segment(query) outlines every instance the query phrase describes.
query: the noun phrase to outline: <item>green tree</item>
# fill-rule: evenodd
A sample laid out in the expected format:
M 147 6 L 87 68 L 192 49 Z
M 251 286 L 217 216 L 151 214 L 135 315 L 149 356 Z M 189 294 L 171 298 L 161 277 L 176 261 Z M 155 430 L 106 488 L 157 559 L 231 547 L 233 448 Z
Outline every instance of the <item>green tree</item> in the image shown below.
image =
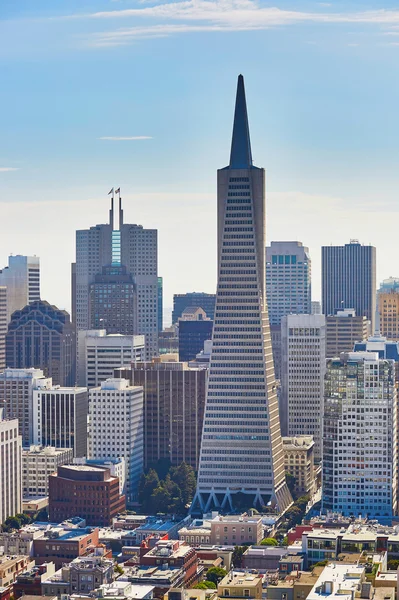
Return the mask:
M 399 566 L 399 560 L 395 559 L 392 559 L 387 562 L 388 570 L 397 570 Z
M 216 585 L 227 575 L 227 571 L 225 569 L 218 567 L 211 567 L 207 572 L 207 580 L 211 581 L 212 582 Z
M 285 472 L 285 479 L 288 487 L 290 491 L 292 496 L 294 497 L 295 493 L 295 488 L 297 481 L 295 476 L 288 472 Z
M 32 521 L 31 517 L 23 513 L 17 513 L 19 514 L 15 515 L 17 519 L 21 522 L 21 525 L 30 524 Z
M 232 562 L 233 566 L 237 568 L 241 568 L 242 564 L 242 559 L 243 555 L 247 548 L 243 546 L 235 546 L 233 551 L 232 558 Z
M 184 462 L 183 462 L 177 467 L 171 468 L 170 473 L 171 478 L 177 485 L 180 488 L 181 492 L 182 501 L 184 505 L 188 504 L 193 498 L 195 493 L 196 487 L 196 479 L 194 470 L 191 466 Z
M 146 507 L 149 502 L 150 504 L 150 499 L 155 489 L 159 487 L 160 481 L 158 475 L 154 469 L 150 469 L 147 474 L 143 474 L 140 480 L 139 489 L 139 499 L 140 503 Z
M 16 529 L 20 529 L 21 525 L 21 521 L 15 516 L 11 516 L 7 518 L 5 522 L 5 526 L 6 530 Z
M 172 499 L 171 495 L 167 489 L 160 484 L 154 491 L 150 498 L 149 505 L 150 512 L 155 513 L 169 512 L 169 508 L 171 504 Z
M 114 572 L 120 574 L 121 576 L 124 572 L 123 568 L 118 564 L 116 563 L 114 566 Z
M 184 511 L 184 504 L 182 497 L 182 492 L 180 487 L 171 478 L 169 474 L 168 474 L 163 482 L 161 482 L 161 486 L 167 491 L 170 496 L 170 502 L 168 506 L 168 512 L 175 513 L 180 513 Z
M 271 546 L 277 546 L 278 544 L 277 540 L 273 538 L 267 537 L 269 538 L 264 538 L 260 543 L 260 545 Z

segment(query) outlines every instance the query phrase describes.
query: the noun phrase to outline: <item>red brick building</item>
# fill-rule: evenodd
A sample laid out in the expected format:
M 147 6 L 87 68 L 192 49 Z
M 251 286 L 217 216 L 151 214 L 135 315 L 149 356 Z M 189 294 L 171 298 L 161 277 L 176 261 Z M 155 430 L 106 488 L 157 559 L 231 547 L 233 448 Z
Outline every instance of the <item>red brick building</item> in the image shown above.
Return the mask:
M 62 568 L 63 563 L 67 563 L 79 556 L 87 555 L 90 549 L 99 545 L 99 529 L 89 527 L 85 528 L 65 529 L 60 527 L 47 530 L 45 536 L 33 540 L 33 557 L 37 565 L 47 562 L 54 561 L 56 569 Z
M 168 565 L 169 568 L 182 568 L 184 571 L 184 583 L 186 588 L 195 583 L 199 576 L 199 563 L 196 551 L 190 546 L 184 542 L 176 540 L 159 540 L 153 548 L 146 550 L 149 547 L 145 541 L 141 543 L 140 554 L 140 566 L 149 566 L 160 567 L 160 565 Z
M 89 465 L 65 465 L 58 467 L 57 475 L 49 476 L 49 516 L 51 521 L 60 522 L 75 516 L 80 516 L 86 520 L 87 525 L 110 526 L 114 517 L 126 509 L 125 496 L 120 496 L 119 487 L 119 479 L 110 474 L 110 469 L 102 467 Z

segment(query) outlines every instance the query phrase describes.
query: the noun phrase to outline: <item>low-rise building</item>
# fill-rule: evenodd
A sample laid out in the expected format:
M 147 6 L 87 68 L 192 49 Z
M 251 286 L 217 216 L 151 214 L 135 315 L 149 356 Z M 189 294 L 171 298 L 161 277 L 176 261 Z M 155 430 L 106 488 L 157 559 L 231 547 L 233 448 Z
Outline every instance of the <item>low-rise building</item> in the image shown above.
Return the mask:
M 106 558 L 101 554 L 96 555 L 79 557 L 65 565 L 42 584 L 41 592 L 46 596 L 51 595 L 70 594 L 90 594 L 102 586 L 112 584 L 114 577 L 114 565 L 113 560 Z
M 314 454 L 314 441 L 312 436 L 303 436 L 282 437 L 283 445 L 285 471 L 295 477 L 295 491 L 298 495 L 303 494 L 313 494 L 315 490 L 315 477 Z
M 22 450 L 22 475 L 23 499 L 49 496 L 49 476 L 57 471 L 58 466 L 72 462 L 73 456 L 73 448 L 57 448 L 50 446 L 46 447 L 34 445 L 29 446 L 31 447 Z
M 308 595 L 307 600 L 322 600 L 327 594 L 330 600 L 353 600 L 356 593 L 360 588 L 365 579 L 365 567 L 343 564 L 333 563 L 328 565 L 324 568 L 317 581 Z
M 90 549 L 98 546 L 98 529 L 89 527 L 69 528 L 58 526 L 49 526 L 43 531 L 43 535 L 33 540 L 33 557 L 38 565 L 46 562 L 53 561 L 58 569 L 65 563 L 67 563 L 77 557 L 85 555 Z
M 156 517 L 147 517 L 146 523 L 138 527 L 135 532 L 138 545 L 149 536 L 152 535 L 158 535 L 161 537 L 167 535 L 169 539 L 179 539 L 179 530 L 191 521 L 191 517 L 187 517 L 181 521 L 173 521 L 170 519 L 164 519 Z
M 262 600 L 262 576 L 250 573 L 234 572 L 229 572 L 220 582 L 218 586 L 218 597 L 241 598 L 250 598 L 258 600 Z
M 175 567 L 182 568 L 184 572 L 184 584 L 187 588 L 194 583 L 198 578 L 199 574 L 198 569 L 199 565 L 197 553 L 192 547 L 184 542 L 176 540 L 159 540 L 149 551 L 146 541 L 141 542 L 140 555 L 140 566 L 153 566 L 164 565 L 170 567 Z
M 14 583 L 18 575 L 23 572 L 30 569 L 34 566 L 34 561 L 31 560 L 29 556 L 24 556 L 20 555 L 14 556 L 5 556 L 0 557 L 0 586 L 5 588 Z
M 42 584 L 55 573 L 55 566 L 53 562 L 46 562 L 42 564 L 35 566 L 31 569 L 22 573 L 17 576 L 13 588 L 13 593 L 15 600 L 22 596 L 26 597 L 27 595 L 40 596 L 42 593 Z
M 107 600 L 128 600 L 132 599 L 139 600 L 152 600 L 154 593 L 154 587 L 151 585 L 135 585 L 128 581 L 117 580 L 112 583 L 101 585 L 94 593 L 95 597 L 99 598 L 103 598 Z
M 223 516 L 219 515 L 211 520 L 211 544 L 228 545 L 259 544 L 263 537 L 263 530 L 262 519 L 258 516 L 251 517 L 247 516 Z
M 175 567 L 167 567 L 166 564 L 158 567 L 150 566 L 139 566 L 126 569 L 124 575 L 117 581 L 121 581 L 125 580 L 137 585 L 146 586 L 152 586 L 154 589 L 154 597 L 159 598 L 163 598 L 166 592 L 173 587 L 180 587 L 184 584 L 185 578 L 185 572 L 183 568 Z
M 109 469 L 91 465 L 70 465 L 58 467 L 57 475 L 51 475 L 49 479 L 49 510 L 50 520 L 58 522 L 76 515 L 82 516 L 88 525 L 97 525 L 104 526 L 111 525 L 114 517 L 120 512 L 124 511 L 126 506 L 125 496 L 120 496 L 119 489 L 119 478 L 111 476 Z
M 242 557 L 242 567 L 249 570 L 255 569 L 261 572 L 269 571 L 278 569 L 281 559 L 288 555 L 289 551 L 286 547 L 270 546 L 257 546 L 259 547 L 252 546 L 245 551 Z

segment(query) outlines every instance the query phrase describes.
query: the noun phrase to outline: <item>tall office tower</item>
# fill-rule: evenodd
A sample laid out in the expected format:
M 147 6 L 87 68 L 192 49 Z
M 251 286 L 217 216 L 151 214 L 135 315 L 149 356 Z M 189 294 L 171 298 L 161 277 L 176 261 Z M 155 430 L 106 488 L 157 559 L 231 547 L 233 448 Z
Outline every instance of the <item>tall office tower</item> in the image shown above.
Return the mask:
M 192 293 L 180 294 L 174 294 L 173 299 L 172 323 L 176 324 L 186 308 L 194 306 L 202 308 L 207 315 L 209 319 L 213 320 L 214 316 L 216 299 L 216 294 L 214 294 L 191 292 Z
M 6 365 L 6 357 L 5 340 L 8 326 L 7 305 L 7 286 L 0 286 L 0 372 L 4 369 Z
M 315 461 L 321 461 L 321 443 L 322 433 L 321 426 L 323 411 L 324 383 L 326 347 L 326 327 L 324 315 L 288 315 L 283 317 L 281 325 L 282 337 L 282 366 L 280 415 L 283 433 L 289 436 L 312 435 L 315 442 Z
M 90 286 L 96 283 L 96 276 L 101 279 L 105 275 L 110 277 L 110 267 L 121 268 L 120 277 L 125 273 L 132 278 L 137 291 L 137 330 L 114 331 L 118 333 L 139 334 L 146 336 L 146 353 L 148 358 L 158 353 L 158 292 L 157 229 L 145 229 L 140 225 L 124 224 L 121 200 L 119 198 L 119 210 L 114 212 L 114 199 L 112 195 L 109 224 L 98 225 L 86 230 L 76 231 L 76 263 L 72 265 L 72 293 L 73 321 L 76 325 L 77 330 L 87 330 L 93 328 L 91 315 Z M 115 325 L 116 329 L 123 329 L 125 325 L 125 317 L 120 323 Z M 130 280 L 122 283 L 130 285 Z M 131 298 L 126 299 L 128 306 Z M 100 323 L 99 328 L 105 328 Z M 105 267 L 106 273 L 102 274 Z M 116 284 L 110 282 L 110 286 Z M 114 301 L 119 302 L 122 298 Z
M 321 302 L 319 301 L 311 301 L 311 314 L 322 314 L 321 306 Z
M 90 329 L 105 329 L 110 334 L 115 334 L 132 335 L 137 329 L 137 298 L 136 287 L 132 275 L 127 273 L 126 267 L 122 266 L 112 266 L 108 267 L 103 267 L 101 274 L 96 274 L 94 283 L 90 283 L 89 290 L 90 314 Z
M 162 277 L 158 277 L 158 329 L 158 333 L 163 331 L 163 279 Z
M 359 316 L 365 315 L 371 323 L 371 331 L 374 331 L 376 306 L 376 247 L 362 245 L 356 240 L 352 240 L 344 246 L 322 246 L 322 302 L 323 314 L 332 316 L 337 308 L 353 308 Z
M 387 359 L 395 361 L 395 380 L 399 386 L 399 341 L 389 341 L 378 333 L 368 337 L 368 338 L 354 344 L 353 351 L 356 352 L 373 352 L 378 354 L 379 359 Z
M 3 524 L 7 517 L 16 515 L 22 512 L 22 476 L 21 459 L 22 447 L 21 438 L 18 433 L 18 423 L 17 419 L 8 420 L 3 418 L 2 411 L 0 411 L 0 517 L 0 522 Z
M 23 499 L 49 496 L 49 476 L 57 471 L 57 467 L 66 464 L 72 463 L 73 459 L 73 450 L 70 448 L 65 448 L 45 447 L 32 445 L 28 448 L 22 450 L 22 477 Z
M 124 457 L 126 466 L 126 483 L 127 501 L 130 503 L 138 501 L 138 487 L 143 468 L 143 388 L 139 386 L 131 386 L 128 380 L 121 378 L 111 378 L 101 383 L 101 387 L 92 388 L 89 393 L 90 400 L 89 405 L 89 458 L 94 459 L 116 458 Z
M 6 359 L 7 367 L 22 369 L 33 367 L 42 369 L 48 377 L 52 377 L 53 385 L 74 386 L 76 375 L 76 340 L 75 329 L 71 323 L 69 314 L 65 311 L 61 310 L 45 301 L 40 300 L 31 303 L 20 310 L 14 312 L 8 327 L 6 338 Z
M 14 311 L 23 309 L 28 304 L 40 300 L 40 258 L 35 257 L 17 255 L 15 256 L 9 256 L 8 266 L 0 271 L 0 286 L 7 286 L 7 322 L 9 322 Z
M 309 314 L 311 310 L 311 261 L 308 248 L 303 246 L 301 242 L 295 241 L 291 242 L 271 242 L 270 246 L 266 247 L 266 290 L 275 372 L 277 380 L 281 378 L 281 318 L 288 314 Z
M 346 516 L 359 515 L 377 520 L 383 524 L 390 524 L 397 507 L 397 449 L 396 445 L 397 425 L 397 401 L 393 361 L 379 359 L 378 354 L 371 352 L 341 354 L 341 358 L 327 361 L 323 445 L 323 484 L 322 507 L 323 512 L 331 511 L 340 513 Z
M 368 322 L 366 316 L 356 316 L 355 310 L 350 309 L 335 310 L 335 314 L 326 317 L 326 358 L 340 357 L 341 352 L 349 352 L 353 351 L 354 344 L 366 339 L 369 333 Z
M 283 447 L 281 436 L 265 289 L 265 170 L 253 166 L 243 77 L 239 75 L 238 82 L 231 151 L 229 166 L 218 171 L 218 283 L 212 347 L 196 496 L 192 504 L 192 511 L 203 511 L 215 506 L 230 510 L 245 500 L 249 507 L 266 505 L 269 501 L 283 511 L 293 502 L 285 480 Z
M 72 448 L 75 457 L 87 456 L 87 432 L 88 410 L 88 393 L 85 387 L 66 387 L 54 386 L 48 389 L 39 389 L 33 391 L 33 441 L 35 445 L 50 446 L 58 448 Z
M 381 334 L 390 340 L 399 340 L 399 289 L 394 288 L 386 292 L 378 292 L 379 329 Z
M 105 380 L 113 377 L 115 369 L 122 366 L 129 367 L 131 364 L 145 359 L 145 336 L 140 336 L 113 334 L 107 334 L 105 330 L 97 329 L 96 330 L 82 331 L 78 331 L 78 354 L 79 358 L 78 365 L 78 384 L 85 387 L 97 387 Z
M 170 460 L 171 464 L 177 466 L 184 461 L 196 470 L 198 469 L 203 419 L 204 414 L 207 368 L 190 368 L 187 363 L 179 362 L 160 362 L 156 361 L 133 364 L 131 369 L 119 369 L 114 372 L 130 380 L 132 385 L 143 387 L 144 399 L 144 464 L 146 468 L 154 465 L 161 460 Z
M 42 370 L 33 368 L 23 369 L 6 368 L 0 375 L 0 408 L 4 408 L 4 417 L 11 419 L 18 419 L 19 433 L 22 439 L 22 445 L 27 448 L 33 441 L 33 392 L 35 389 L 48 388 L 52 386 L 52 382 L 51 378 L 45 378 Z
M 187 362 L 195 359 L 196 355 L 203 349 L 205 341 L 212 339 L 213 321 L 210 320 L 202 309 L 198 307 L 188 307 L 183 312 L 178 322 L 179 354 L 179 360 L 183 362 Z

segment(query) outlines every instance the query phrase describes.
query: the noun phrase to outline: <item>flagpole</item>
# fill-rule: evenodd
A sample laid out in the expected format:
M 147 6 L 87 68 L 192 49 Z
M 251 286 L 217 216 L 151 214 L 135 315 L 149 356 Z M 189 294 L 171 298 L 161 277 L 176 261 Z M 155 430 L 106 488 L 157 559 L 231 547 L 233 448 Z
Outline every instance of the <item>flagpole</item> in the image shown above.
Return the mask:
M 109 195 L 111 195 L 111 207 L 109 215 L 110 215 L 110 224 L 113 230 L 114 224 L 114 188 L 112 188 L 108 194 Z
M 121 192 L 121 188 L 119 187 L 117 191 L 117 192 L 119 195 L 119 229 L 121 229 L 121 227 L 123 224 L 123 216 L 122 203 Z

